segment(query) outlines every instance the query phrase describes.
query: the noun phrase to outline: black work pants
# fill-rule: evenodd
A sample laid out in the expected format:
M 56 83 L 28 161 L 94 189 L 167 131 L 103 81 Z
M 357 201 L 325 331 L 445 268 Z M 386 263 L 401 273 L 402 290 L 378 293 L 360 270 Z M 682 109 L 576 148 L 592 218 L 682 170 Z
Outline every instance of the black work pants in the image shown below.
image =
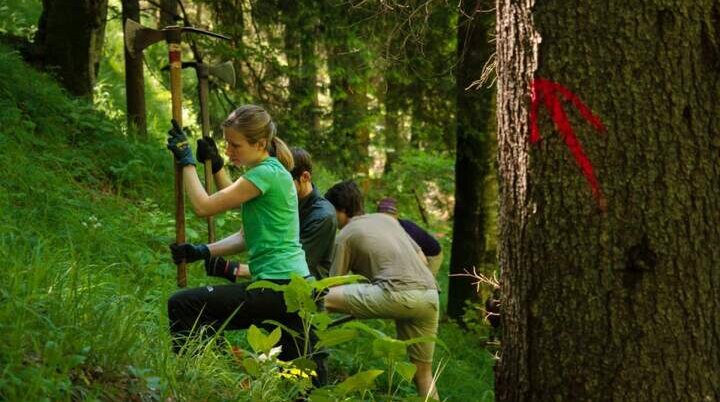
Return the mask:
M 283 328 L 280 343 L 282 350 L 278 358 L 284 361 L 291 361 L 301 356 L 305 345 L 303 326 L 301 319 L 297 313 L 288 313 L 282 292 L 277 292 L 268 288 L 246 289 L 251 282 L 237 284 L 217 285 L 181 290 L 172 295 L 168 301 L 168 314 L 173 342 L 173 349 L 177 352 L 181 349 L 191 332 L 199 333 L 200 327 L 208 327 L 212 331 L 218 331 L 227 320 L 225 329 L 230 330 L 248 328 L 251 324 L 269 330 L 273 329 L 273 325 L 262 323 L 266 320 L 273 320 L 300 334 L 300 338 L 295 338 Z M 316 353 L 312 359 L 316 363 L 318 376 L 313 381 L 317 387 L 323 385 L 327 382 L 326 353 Z M 308 353 L 313 353 L 316 336 L 311 332 Z M 272 280 L 279 284 L 287 284 L 290 280 Z

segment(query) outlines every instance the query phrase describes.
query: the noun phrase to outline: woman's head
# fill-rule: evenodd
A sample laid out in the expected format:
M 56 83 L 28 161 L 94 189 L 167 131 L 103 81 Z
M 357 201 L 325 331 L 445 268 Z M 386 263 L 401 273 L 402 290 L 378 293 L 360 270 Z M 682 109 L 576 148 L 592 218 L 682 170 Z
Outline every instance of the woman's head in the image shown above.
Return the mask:
M 226 154 L 235 165 L 254 165 L 269 155 L 277 157 L 287 170 L 291 171 L 293 167 L 293 160 L 292 155 L 286 144 L 276 135 L 276 126 L 268 112 L 258 105 L 243 105 L 232 112 L 222 124 L 225 138 L 228 144 Z

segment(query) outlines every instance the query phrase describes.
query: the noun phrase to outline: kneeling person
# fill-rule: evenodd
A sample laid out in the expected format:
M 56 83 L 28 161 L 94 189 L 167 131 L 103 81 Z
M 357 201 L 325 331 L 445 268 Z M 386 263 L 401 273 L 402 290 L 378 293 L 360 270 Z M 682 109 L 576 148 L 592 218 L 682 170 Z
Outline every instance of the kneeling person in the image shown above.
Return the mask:
M 364 214 L 362 194 L 354 182 L 347 181 L 337 184 L 327 191 L 324 197 L 335 206 L 340 231 L 336 238 L 330 276 L 344 275 L 350 272 L 367 277 L 372 282 L 368 284 L 352 284 L 331 288 L 325 299 L 325 306 L 329 311 L 348 313 L 358 318 L 382 318 L 395 320 L 398 338 L 402 340 L 426 336 L 437 336 L 439 302 L 436 283 L 432 274 L 422 261 L 419 247 L 407 234 L 394 217 L 382 213 Z M 408 355 L 417 368 L 414 380 L 420 396 L 429 396 L 440 399 L 432 383 L 432 360 L 435 343 L 425 342 L 408 345 Z

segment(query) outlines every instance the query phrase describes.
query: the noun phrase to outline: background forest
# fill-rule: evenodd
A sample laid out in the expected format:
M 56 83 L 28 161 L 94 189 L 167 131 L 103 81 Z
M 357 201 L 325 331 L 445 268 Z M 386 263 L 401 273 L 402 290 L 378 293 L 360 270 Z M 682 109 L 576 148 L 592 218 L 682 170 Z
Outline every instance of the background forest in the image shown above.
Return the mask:
M 5 337 L 0 345 L 0 400 L 290 400 L 303 386 L 303 378 L 277 375 L 283 368 L 262 366 L 258 371 L 250 370 L 237 350 L 256 350 L 243 333 L 228 335 L 237 354 L 204 347 L 196 356 L 176 356 L 170 351 L 165 302 L 175 288 L 175 271 L 166 246 L 173 241 L 172 163 L 164 143 L 170 120 L 170 97 L 166 45 L 149 46 L 135 70 L 135 84 L 127 84 L 122 24 L 125 18 L 135 18 L 145 26 L 190 25 L 230 36 L 228 41 L 193 36 L 184 46 L 183 61 L 232 62 L 236 72 L 236 85 L 210 80 L 210 118 L 214 137 L 220 138 L 219 124 L 238 104 L 255 103 L 266 106 L 279 124 L 279 135 L 289 144 L 311 151 L 315 162 L 314 181 L 322 191 L 341 179 L 355 178 L 365 193 L 367 211 L 374 212 L 377 200 L 390 195 L 398 200 L 400 215 L 422 225 L 442 241 L 445 257 L 439 276 L 443 315 L 439 336 L 444 346 L 437 353 L 438 387 L 443 399 L 462 401 L 494 401 L 493 356 L 498 347 L 480 304 L 490 293 L 475 286 L 472 277 L 450 275 L 474 270 L 491 276 L 496 270 L 496 203 L 492 60 L 493 4 L 473 1 L 209 0 L 156 0 L 140 1 L 14 0 L 0 5 L 0 165 L 4 178 L 0 195 L 0 253 L 5 266 L 0 277 L 0 326 Z M 334 348 L 330 358 L 333 398 L 376 400 L 412 399 L 413 388 L 393 359 L 374 350 L 376 336 L 393 335 L 393 324 L 374 320 L 361 335 Z M 183 72 L 183 121 L 197 139 L 200 134 L 197 77 L 190 68 Z M 219 237 L 238 230 L 239 213 L 216 218 Z M 206 235 L 204 221 L 188 215 L 188 241 L 201 241 Z M 189 287 L 210 283 L 199 264 L 189 265 Z M 383 369 L 384 374 L 353 376 Z

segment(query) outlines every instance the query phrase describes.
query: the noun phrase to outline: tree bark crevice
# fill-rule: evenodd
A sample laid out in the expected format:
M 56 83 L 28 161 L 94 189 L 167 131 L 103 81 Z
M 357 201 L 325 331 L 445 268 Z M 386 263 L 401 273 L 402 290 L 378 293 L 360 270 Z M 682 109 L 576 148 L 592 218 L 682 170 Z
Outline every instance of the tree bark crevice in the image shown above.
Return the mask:
M 497 373 L 497 397 L 499 401 L 593 400 L 669 401 L 674 400 L 715 400 L 720 392 L 720 356 L 709 351 L 720 348 L 719 275 L 720 251 L 707 245 L 720 243 L 720 194 L 720 153 L 717 148 L 720 107 L 720 70 L 707 67 L 714 48 L 701 42 L 713 34 L 707 27 L 717 6 L 711 1 L 594 2 L 578 10 L 558 1 L 499 1 L 497 8 L 498 94 L 498 146 L 501 210 L 500 218 L 504 332 L 502 356 Z M 591 191 L 545 108 L 540 110 L 539 125 L 543 141 L 537 145 L 528 145 L 529 82 L 539 77 L 555 81 L 571 90 L 600 117 L 608 131 L 599 136 L 568 102 L 563 105 L 578 138 L 590 160 L 609 203 L 607 213 L 600 212 L 591 196 Z

